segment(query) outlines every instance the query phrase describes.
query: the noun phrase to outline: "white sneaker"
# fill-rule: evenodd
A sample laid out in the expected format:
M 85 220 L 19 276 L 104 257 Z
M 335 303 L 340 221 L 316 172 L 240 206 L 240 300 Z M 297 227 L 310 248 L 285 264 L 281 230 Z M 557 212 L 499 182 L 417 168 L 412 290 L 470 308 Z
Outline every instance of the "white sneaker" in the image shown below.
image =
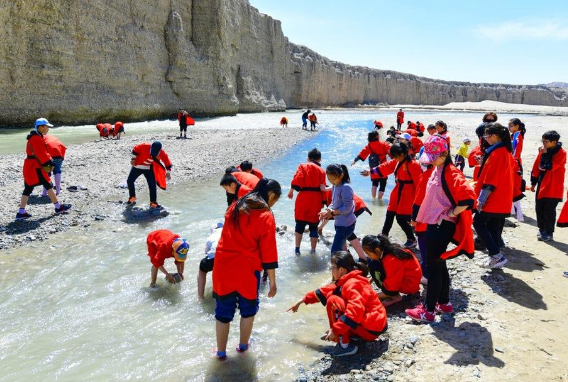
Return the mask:
M 485 262 L 483 266 L 484 268 L 495 269 L 501 269 L 508 261 L 503 254 L 500 253 L 498 254 L 490 257 L 486 263 Z

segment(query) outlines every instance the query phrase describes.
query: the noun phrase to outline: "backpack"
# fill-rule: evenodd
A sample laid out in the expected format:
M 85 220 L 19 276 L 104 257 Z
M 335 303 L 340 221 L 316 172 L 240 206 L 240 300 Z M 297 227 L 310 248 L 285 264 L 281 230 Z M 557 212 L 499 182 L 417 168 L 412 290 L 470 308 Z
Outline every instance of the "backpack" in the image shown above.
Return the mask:
M 371 153 L 368 158 L 369 167 L 374 168 L 380 165 L 380 162 L 378 154 L 374 153 L 369 143 L 368 147 L 371 152 Z

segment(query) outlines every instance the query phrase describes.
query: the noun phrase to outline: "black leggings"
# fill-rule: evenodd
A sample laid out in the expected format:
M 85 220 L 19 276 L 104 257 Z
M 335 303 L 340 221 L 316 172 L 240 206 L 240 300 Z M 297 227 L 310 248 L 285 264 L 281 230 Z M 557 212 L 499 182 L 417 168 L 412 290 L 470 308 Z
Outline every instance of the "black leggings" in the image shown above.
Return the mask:
M 379 187 L 379 192 L 384 192 L 386 188 L 387 180 L 389 178 L 382 178 L 378 179 L 372 179 L 372 186 L 375 187 Z
M 408 240 L 415 241 L 415 237 L 412 228 L 410 224 L 411 219 L 411 215 L 399 215 L 395 213 L 397 212 L 391 211 L 387 211 L 382 231 L 382 235 L 388 236 L 393 225 L 395 217 L 398 224 L 404 232 Z
M 129 191 L 129 197 L 136 197 L 135 188 L 135 182 L 140 175 L 144 175 L 147 181 L 148 186 L 150 195 L 150 203 L 157 203 L 157 189 L 156 180 L 153 172 L 150 168 L 149 170 L 139 169 L 133 166 L 129 175 L 127 179 L 127 183 Z
M 555 199 L 547 198 L 536 199 L 536 205 L 535 207 L 537 219 L 537 224 L 540 232 L 545 232 L 548 234 L 553 234 L 555 229 L 556 215 L 556 208 L 560 200 Z
M 43 186 L 46 190 L 49 190 L 53 188 L 52 184 L 46 180 L 42 173 L 43 169 L 36 169 L 37 176 L 39 180 L 39 185 Z M 24 186 L 25 184 L 24 190 L 22 194 L 23 196 L 27 196 L 29 197 L 32 193 L 35 186 L 31 186 L 27 185 L 24 181 Z
M 319 237 L 318 232 L 318 223 L 312 223 L 304 221 L 298 220 L 296 220 L 295 232 L 299 234 L 303 234 L 307 225 L 309 228 L 309 236 L 312 238 L 317 238 Z
M 426 309 L 430 312 L 434 312 L 436 303 L 447 304 L 449 300 L 450 278 L 446 262 L 439 257 L 445 252 L 455 232 L 456 226 L 454 223 L 444 220 L 438 225 L 428 225 L 426 234 L 427 240 L 427 258 L 428 280 L 426 299 Z

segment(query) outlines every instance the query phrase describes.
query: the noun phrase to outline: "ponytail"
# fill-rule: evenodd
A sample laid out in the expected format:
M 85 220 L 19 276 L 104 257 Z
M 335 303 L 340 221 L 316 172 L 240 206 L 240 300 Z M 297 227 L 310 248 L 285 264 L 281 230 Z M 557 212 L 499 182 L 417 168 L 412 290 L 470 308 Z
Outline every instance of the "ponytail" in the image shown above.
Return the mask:
M 373 252 L 378 248 L 382 251 L 384 255 L 390 254 L 401 260 L 408 260 L 413 258 L 413 255 L 406 250 L 401 246 L 397 244 L 391 243 L 387 236 L 381 234 L 377 236 L 371 235 L 367 235 L 363 238 L 362 243 L 363 248 L 365 248 Z
M 512 153 L 513 151 L 510 132 L 507 128 L 498 123 L 491 123 L 486 126 L 485 131 L 485 135 L 490 135 L 494 134 L 498 136 L 508 151 Z
M 524 138 L 526 131 L 525 124 L 518 118 L 514 118 L 509 121 L 514 125 L 519 126 L 519 131 L 522 137 L 523 136 Z
M 269 210 L 268 202 L 269 198 L 269 192 L 271 192 L 278 198 L 280 197 L 282 192 L 280 184 L 276 180 L 264 178 L 258 181 L 258 183 L 254 189 L 249 193 L 240 198 L 237 202 L 231 216 L 236 227 L 239 228 L 239 221 L 240 213 L 248 213 L 252 210 L 257 209 L 264 209 Z
M 343 176 L 342 181 L 341 179 L 342 184 L 349 183 L 350 183 L 350 178 L 347 166 L 343 164 L 329 164 L 326 169 L 326 173 L 329 174 L 339 177 Z
M 339 251 L 332 253 L 331 263 L 337 266 L 337 267 L 341 267 L 345 269 L 349 272 L 356 270 L 360 270 L 363 276 L 367 277 L 368 273 L 368 269 L 366 265 L 360 262 L 355 262 L 354 258 L 349 252 L 345 251 Z

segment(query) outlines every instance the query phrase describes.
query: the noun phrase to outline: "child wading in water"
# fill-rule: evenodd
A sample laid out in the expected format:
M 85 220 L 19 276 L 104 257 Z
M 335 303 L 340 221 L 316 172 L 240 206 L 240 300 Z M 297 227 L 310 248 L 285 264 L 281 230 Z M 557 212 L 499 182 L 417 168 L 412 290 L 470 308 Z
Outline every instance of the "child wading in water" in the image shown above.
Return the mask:
M 373 131 L 368 134 L 368 143 L 355 158 L 352 163 L 351 166 L 355 165 L 357 161 L 365 161 L 368 157 L 369 168 L 371 169 L 380 165 L 381 164 L 386 162 L 390 147 L 388 143 L 379 141 L 379 131 Z M 387 177 L 380 178 L 378 174 L 371 174 L 371 180 L 372 182 L 371 195 L 374 199 L 377 195 L 377 187 L 378 189 L 378 198 L 382 200 L 387 182 Z
M 218 359 L 225 359 L 230 325 L 238 306 L 241 317 L 240 328 L 240 340 L 237 352 L 247 351 L 255 317 L 259 309 L 259 287 L 262 269 L 267 270 L 269 281 L 268 298 L 274 297 L 277 292 L 275 270 L 278 266 L 275 219 L 270 208 L 278 201 L 281 194 L 281 187 L 277 181 L 263 178 L 251 193 L 241 198 L 229 207 L 226 213 L 222 234 L 217 246 L 213 270 L 213 295 L 216 300 L 215 316 L 216 320 L 217 355 Z
M 426 322 L 434 322 L 436 313 L 453 313 L 453 308 L 449 299 L 450 279 L 446 261 L 461 254 L 473 257 L 474 249 L 473 233 L 471 228 L 472 220 L 471 210 L 474 206 L 475 198 L 474 191 L 462 173 L 451 161 L 448 142 L 442 137 L 435 135 L 426 140 L 425 149 L 420 159 L 421 163 L 433 165 L 434 169 L 428 181 L 424 201 L 416 201 L 420 207 L 416 221 L 427 224 L 426 238 L 427 244 L 427 255 L 428 281 L 425 305 L 421 305 L 416 308 L 406 310 L 406 314 L 414 320 Z M 449 251 L 446 250 L 450 242 L 456 243 L 457 247 Z
M 328 206 L 326 210 L 320 213 L 320 220 L 334 218 L 335 228 L 336 233 L 334 239 L 331 249 L 331 253 L 346 250 L 346 244 L 348 239 L 354 232 L 356 221 L 354 199 L 354 192 L 350 185 L 350 179 L 347 167 L 342 164 L 331 164 L 326 169 L 327 178 L 333 186 L 332 191 L 332 203 Z M 325 191 L 325 186 L 321 188 Z
M 367 264 L 372 278 L 375 283 L 381 290 L 378 296 L 385 307 L 402 300 L 401 293 L 406 294 L 415 294 L 419 292 L 422 273 L 420 264 L 415 256 L 411 251 L 389 241 L 388 237 L 381 235 L 378 236 L 368 235 L 363 238 L 362 244 L 363 249 L 368 257 Z
M 326 307 L 330 328 L 322 339 L 329 341 L 338 342 L 332 353 L 333 357 L 344 356 L 355 354 L 359 349 L 351 340 L 355 335 L 366 341 L 374 341 L 387 330 L 387 318 L 385 309 L 366 277 L 367 273 L 366 266 L 360 263 L 355 263 L 354 258 L 347 252 L 341 251 L 333 254 L 331 260 L 332 283 L 306 294 L 303 299 L 295 303 L 288 311 L 297 312 L 301 304 L 314 304 L 319 302 Z

